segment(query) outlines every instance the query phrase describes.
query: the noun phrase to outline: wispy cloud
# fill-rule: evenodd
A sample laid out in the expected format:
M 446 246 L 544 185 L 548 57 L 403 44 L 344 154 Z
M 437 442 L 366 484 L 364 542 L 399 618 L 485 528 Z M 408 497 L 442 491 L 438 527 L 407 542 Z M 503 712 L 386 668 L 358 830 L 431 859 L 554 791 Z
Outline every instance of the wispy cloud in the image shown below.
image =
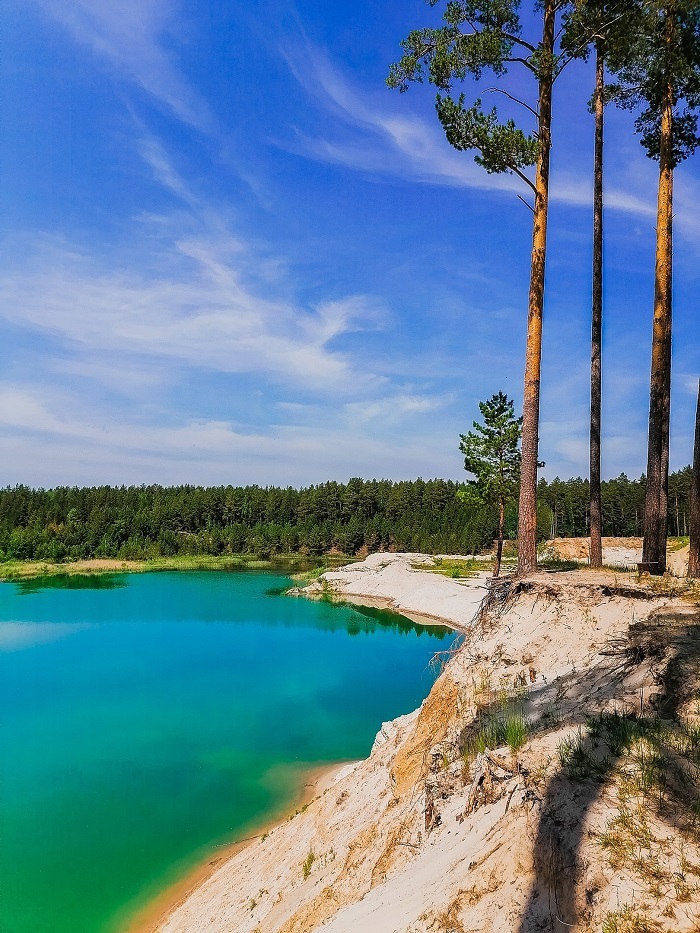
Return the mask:
M 29 327 L 62 340 L 68 348 L 85 353 L 100 351 L 120 354 L 128 369 L 128 357 L 166 359 L 222 372 L 250 372 L 324 392 L 356 393 L 361 382 L 367 391 L 383 382 L 333 346 L 333 342 L 353 331 L 374 326 L 384 310 L 368 296 L 352 295 L 305 307 L 279 294 L 278 265 L 259 257 L 231 232 L 226 218 L 197 195 L 174 168 L 161 144 L 152 137 L 144 137 L 140 149 L 158 182 L 178 197 L 187 208 L 184 220 L 179 215 L 144 218 L 141 227 L 151 225 L 159 235 L 153 239 L 144 234 L 129 258 L 116 272 L 84 249 L 52 238 L 38 238 L 26 252 L 29 257 L 0 279 L 1 317 L 21 327 Z
M 377 439 L 347 428 L 346 424 L 273 425 L 264 431 L 237 426 L 225 421 L 188 421 L 167 425 L 111 418 L 74 398 L 59 398 L 19 384 L 0 386 L 0 454 L 4 481 L 46 482 L 46 458 L 52 461 L 52 482 L 191 482 L 194 476 L 201 482 L 268 482 L 305 484 L 350 475 L 403 476 L 450 474 L 454 458 L 440 434 L 412 434 L 409 440 L 391 435 Z
M 90 0 L 33 0 L 44 12 L 67 29 L 76 41 L 86 46 L 116 72 L 120 78 L 128 80 L 150 96 L 157 104 L 171 112 L 180 120 L 202 131 L 211 132 L 215 122 L 208 106 L 183 75 L 172 52 L 166 49 L 176 38 L 173 27 L 177 6 L 172 0 L 120 0 L 116 3 Z
M 350 421 L 355 423 L 362 424 L 378 421 L 383 425 L 400 423 L 413 416 L 426 414 L 444 407 L 454 400 L 451 396 L 423 395 L 402 393 L 368 401 L 356 402 L 350 402 L 345 405 L 345 411 Z
M 327 112 L 335 116 L 339 122 L 362 132 L 349 140 L 338 138 L 334 141 L 324 137 L 311 137 L 298 131 L 297 138 L 298 148 L 311 157 L 357 169 L 412 178 L 417 181 L 485 189 L 521 190 L 521 183 L 512 176 L 489 176 L 470 159 L 458 154 L 448 146 L 434 125 L 415 116 L 404 116 L 381 107 L 370 95 L 363 95 L 340 72 L 321 50 L 306 42 L 302 46 L 287 46 L 282 51 L 292 73 L 310 97 Z
M 428 121 L 414 114 L 406 114 L 400 97 L 392 110 L 380 102 L 377 93 L 362 92 L 345 77 L 324 52 L 305 39 L 296 46 L 288 45 L 282 51 L 292 73 L 302 87 L 326 113 L 336 117 L 335 135 L 314 136 L 298 131 L 295 141 L 286 145 L 312 158 L 375 174 L 395 176 L 422 183 L 526 194 L 522 182 L 513 175 L 489 175 L 475 163 L 468 153 L 457 153 L 446 141 L 435 120 Z M 572 205 L 590 206 L 592 202 L 591 180 L 561 173 L 553 181 L 551 190 L 553 199 Z M 653 218 L 654 203 L 636 192 L 610 188 L 606 193 L 606 205 L 611 208 Z
M 15 324 L 58 337 L 73 349 L 166 358 L 222 372 L 255 372 L 277 380 L 289 381 L 319 390 L 344 392 L 356 388 L 359 377 L 372 381 L 371 373 L 361 374 L 346 355 L 330 346 L 332 341 L 353 330 L 375 314 L 371 300 L 357 295 L 305 308 L 283 299 L 258 296 L 244 281 L 248 257 L 241 259 L 239 250 L 202 237 L 174 241 L 172 254 L 167 257 L 168 268 L 150 275 L 132 268 L 121 271 L 102 270 L 93 258 L 74 247 L 67 249 L 56 243 L 0 280 L 1 316 Z

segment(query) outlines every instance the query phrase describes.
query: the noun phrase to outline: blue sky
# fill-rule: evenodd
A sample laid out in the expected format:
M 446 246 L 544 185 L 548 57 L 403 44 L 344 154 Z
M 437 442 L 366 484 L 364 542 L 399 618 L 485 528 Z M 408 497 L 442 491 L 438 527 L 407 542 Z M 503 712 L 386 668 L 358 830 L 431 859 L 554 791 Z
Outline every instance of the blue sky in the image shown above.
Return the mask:
M 439 13 L 418 0 L 297 1 L 95 0 L 6 0 L 3 10 L 2 268 L 0 278 L 0 483 L 34 485 L 161 482 L 306 484 L 332 478 L 464 476 L 457 438 L 478 414 L 477 402 L 502 389 L 521 403 L 531 222 L 516 178 L 489 175 L 445 142 L 434 114 L 434 91 L 427 85 L 401 95 L 384 87 L 388 63 L 399 57 L 399 41 L 412 27 L 435 21 Z M 587 110 L 591 67 L 574 63 L 560 80 L 555 97 L 551 224 L 543 362 L 541 452 L 547 477 L 587 474 L 592 118 Z M 608 114 L 603 475 L 644 470 L 653 269 L 656 165 L 644 157 L 627 114 Z M 675 324 L 672 468 L 689 463 L 700 352 L 697 299 L 700 271 L 700 162 L 697 157 L 677 170 Z M 516 72 L 504 86 L 527 95 L 531 91 Z

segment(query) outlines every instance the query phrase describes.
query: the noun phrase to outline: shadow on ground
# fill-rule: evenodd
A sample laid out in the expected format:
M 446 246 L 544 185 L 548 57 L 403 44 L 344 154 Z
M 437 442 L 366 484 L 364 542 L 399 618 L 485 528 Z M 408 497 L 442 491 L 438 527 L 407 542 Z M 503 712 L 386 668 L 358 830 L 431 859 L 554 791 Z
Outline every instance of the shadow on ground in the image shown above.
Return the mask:
M 644 622 L 632 626 L 628 637 L 612 643 L 599 664 L 582 679 L 573 673 L 556 685 L 561 705 L 561 721 L 568 721 L 567 708 L 583 710 L 588 714 L 579 731 L 561 751 L 562 767 L 549 782 L 542 798 L 534 846 L 534 879 L 517 933 L 586 929 L 592 918 L 598 885 L 590 876 L 583 851 L 589 816 L 622 760 L 641 745 L 647 758 L 639 762 L 641 779 L 656 817 L 671 827 L 697 835 L 700 806 L 698 775 L 700 768 L 700 729 L 682 724 L 678 711 L 697 693 L 700 680 L 698 673 L 700 654 L 700 612 L 690 607 L 686 610 L 655 612 Z M 535 704 L 546 698 L 551 704 L 553 684 L 530 696 Z M 622 855 L 612 851 L 613 859 Z

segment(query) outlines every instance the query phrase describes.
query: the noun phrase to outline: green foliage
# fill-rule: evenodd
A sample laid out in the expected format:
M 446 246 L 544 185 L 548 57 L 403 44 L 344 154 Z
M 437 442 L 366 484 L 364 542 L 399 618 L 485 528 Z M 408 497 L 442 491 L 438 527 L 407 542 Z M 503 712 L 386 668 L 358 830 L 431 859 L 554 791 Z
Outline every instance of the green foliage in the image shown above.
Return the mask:
M 496 108 L 485 113 L 480 99 L 466 107 L 464 94 L 455 100 L 450 93 L 454 82 L 463 82 L 469 78 L 479 81 L 487 71 L 499 78 L 506 75 L 511 62 L 524 66 L 536 80 L 556 72 L 558 63 L 551 55 L 545 56 L 539 44 L 523 39 L 519 0 L 448 0 L 444 7 L 441 26 L 413 30 L 401 44 L 403 53 L 399 61 L 390 66 L 387 85 L 405 92 L 412 83 L 427 80 L 439 89 L 436 104 L 437 114 L 450 144 L 458 149 L 475 151 L 475 161 L 491 173 L 513 172 L 532 185 L 521 170 L 536 163 L 540 144 L 536 133 L 525 133 L 511 118 L 500 122 Z M 536 122 L 538 117 L 535 109 L 504 92 L 511 100 L 523 105 Z M 428 0 L 429 6 L 436 6 L 440 0 Z
M 516 497 L 519 483 L 521 457 L 519 447 L 522 419 L 514 417 L 514 404 L 503 392 L 498 392 L 487 401 L 478 403 L 484 423 L 473 422 L 474 430 L 465 435 L 460 435 L 460 450 L 464 455 L 464 469 L 476 477 L 460 495 L 468 501 L 470 496 L 481 500 L 491 505 L 504 506 Z
M 436 101 L 436 111 L 449 143 L 458 150 L 477 150 L 475 161 L 490 174 L 501 173 L 534 165 L 537 161 L 539 143 L 535 135 L 527 135 L 510 119 L 504 123 L 499 123 L 497 111 L 493 107 L 489 113 L 483 112 L 481 100 L 476 100 L 472 107 L 464 108 L 465 96 L 461 94 L 457 102 L 449 96 L 438 95 Z
M 619 911 L 607 913 L 601 928 L 601 933 L 659 933 L 661 928 L 658 923 L 649 920 L 639 913 L 631 905 L 627 905 Z
M 471 553 L 480 551 L 493 539 L 493 521 L 480 504 L 470 505 L 458 501 L 459 484 L 441 479 L 399 482 L 353 479 L 344 484 L 331 482 L 300 489 L 272 487 L 207 487 L 185 486 L 100 487 L 35 490 L 22 486 L 0 490 L 0 560 L 71 561 L 98 557 L 151 561 L 206 556 L 216 559 L 238 555 L 268 559 L 297 552 L 313 557 L 335 551 L 352 555 L 358 551 L 397 550 L 433 553 Z
M 520 33 L 519 4 L 514 0 L 487 0 L 480 2 L 469 0 L 449 0 L 443 14 L 444 27 L 413 30 L 401 44 L 404 53 L 399 62 L 391 65 L 387 82 L 390 87 L 406 92 L 410 82 L 422 82 L 427 68 L 429 81 L 445 91 L 454 79 L 464 80 L 469 76 L 479 80 L 486 69 L 497 75 L 505 74 L 507 62 Z M 436 6 L 439 0 L 429 0 L 429 5 Z M 465 24 L 469 25 L 469 31 L 462 31 Z
M 467 733 L 463 736 L 461 752 L 464 760 L 468 763 L 488 748 L 492 750 L 508 745 L 513 753 L 524 745 L 528 734 L 528 725 L 524 712 L 524 699 L 520 694 L 504 692 L 478 712 Z
M 600 46 L 608 68 L 617 79 L 606 88 L 606 99 L 613 100 L 620 106 L 638 112 L 635 125 L 648 156 L 658 160 L 660 153 L 660 121 L 663 97 L 670 81 L 674 90 L 674 110 L 672 119 L 673 163 L 677 165 L 692 154 L 700 143 L 697 111 L 700 106 L 700 10 L 695 0 L 674 0 L 673 4 L 660 0 L 579 0 L 565 12 L 562 48 L 573 57 L 587 58 L 593 44 Z
M 587 60 L 593 48 L 599 47 L 606 58 L 620 59 L 629 48 L 631 38 L 637 27 L 638 8 L 636 0 L 577 0 L 563 12 L 563 34 L 561 42 L 561 50 L 572 57 Z
M 160 486 L 122 487 L 62 487 L 37 491 L 24 486 L 0 489 L 0 560 L 7 563 L 35 560 L 53 563 L 99 557 L 144 560 L 152 567 L 179 566 L 188 559 L 198 566 L 209 558 L 213 567 L 225 559 L 251 561 L 267 553 L 269 558 L 322 551 L 326 562 L 332 549 L 351 555 L 360 550 L 398 550 L 431 553 L 478 553 L 491 544 L 498 526 L 492 505 L 485 504 L 474 485 L 442 480 L 396 482 L 354 479 L 345 484 L 331 482 L 305 488 Z M 587 535 L 588 480 L 556 480 L 538 484 L 538 517 L 542 536 L 583 536 Z M 625 536 L 642 534 L 645 479 L 631 480 L 624 475 L 602 484 L 605 535 Z M 687 526 L 691 471 L 689 467 L 669 476 L 669 531 L 682 535 Z M 515 507 L 507 506 L 506 533 L 513 536 L 517 517 Z
M 452 578 L 469 578 L 474 576 L 476 572 L 484 569 L 483 562 L 475 560 L 467 560 L 447 558 L 435 558 L 433 567 L 420 563 L 413 564 L 414 569 L 436 573 Z
M 669 84 L 673 87 L 672 146 L 672 161 L 675 166 L 691 155 L 700 144 L 698 133 L 698 110 L 700 106 L 700 8 L 695 0 L 673 0 L 673 4 L 660 0 L 628 0 L 629 13 L 625 18 L 625 42 L 612 43 L 606 54 L 608 67 L 618 79 L 608 87 L 608 95 L 622 107 L 640 112 L 634 124 L 650 159 L 659 159 L 662 102 Z
M 512 752 L 516 752 L 525 744 L 527 737 L 527 724 L 522 714 L 518 715 L 514 715 L 507 719 L 505 725 L 505 740 Z
M 299 572 L 292 575 L 292 578 L 295 583 L 305 585 L 312 582 L 320 577 L 329 569 L 324 563 L 309 570 Z
M 310 875 L 313 864 L 315 860 L 315 855 L 313 850 L 309 850 L 307 855 L 302 864 L 302 869 L 303 879 L 307 880 Z
M 659 716 L 639 716 L 631 713 L 614 711 L 600 713 L 587 719 L 586 732 L 581 729 L 561 742 L 558 751 L 562 769 L 574 780 L 606 777 L 616 769 L 625 781 L 625 793 L 646 796 L 652 793 L 663 793 L 671 777 L 682 787 L 686 803 L 695 807 L 700 801 L 694 781 L 689 780 L 689 773 L 695 773 L 700 762 L 700 730 L 692 724 L 664 719 Z

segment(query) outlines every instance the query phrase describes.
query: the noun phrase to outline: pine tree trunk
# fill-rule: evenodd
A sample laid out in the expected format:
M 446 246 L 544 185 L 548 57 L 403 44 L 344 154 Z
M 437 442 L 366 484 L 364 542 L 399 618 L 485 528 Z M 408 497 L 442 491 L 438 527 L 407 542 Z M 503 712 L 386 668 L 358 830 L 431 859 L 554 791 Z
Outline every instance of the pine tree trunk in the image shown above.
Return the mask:
M 504 505 L 502 501 L 499 505 L 499 521 L 497 547 L 496 558 L 493 574 L 494 577 L 499 577 L 500 572 L 502 557 L 504 534 Z
M 601 47 L 599 43 L 596 48 L 595 131 L 594 160 L 593 272 L 592 305 L 591 360 L 590 452 L 590 544 L 589 559 L 591 567 L 598 568 L 602 567 L 602 515 L 601 492 L 601 406 L 602 384 L 602 322 L 603 300 L 603 143 L 604 121 L 604 61 Z
M 554 50 L 556 9 L 555 0 L 544 0 L 544 16 L 542 46 L 542 60 L 549 63 L 543 67 L 539 83 L 538 134 L 540 146 L 536 170 L 532 252 L 528 312 L 521 451 L 522 455 L 518 526 L 518 576 L 536 571 L 537 509 L 536 501 L 538 458 L 540 380 L 548 208 L 553 74 L 551 64 Z
M 691 481 L 690 502 L 690 545 L 688 569 L 688 577 L 695 578 L 700 578 L 700 382 L 698 388 L 698 401 L 696 415 L 693 466 Z
M 668 469 L 672 312 L 672 228 L 673 182 L 672 127 L 673 89 L 669 82 L 662 102 L 657 224 L 654 310 L 650 394 L 647 476 L 645 504 L 643 561 L 649 564 L 652 574 L 665 572 L 666 552 Z

